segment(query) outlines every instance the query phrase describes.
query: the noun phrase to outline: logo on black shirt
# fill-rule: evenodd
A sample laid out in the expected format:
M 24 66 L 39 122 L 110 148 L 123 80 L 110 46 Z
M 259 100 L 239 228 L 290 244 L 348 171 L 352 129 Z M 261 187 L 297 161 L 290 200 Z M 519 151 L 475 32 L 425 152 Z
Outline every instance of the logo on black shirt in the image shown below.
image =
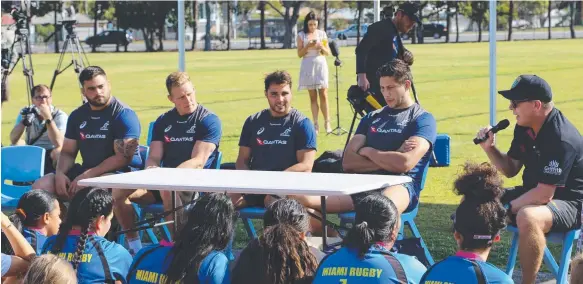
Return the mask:
M 393 129 L 395 128 L 387 129 L 377 128 L 371 125 L 370 130 L 373 133 L 381 133 L 385 134 L 390 133 L 402 133 L 402 129 Z
M 195 133 L 196 127 L 196 125 L 193 125 L 190 129 L 185 132 L 191 134 Z
M 166 134 L 164 137 L 166 143 L 175 142 L 193 142 L 194 140 L 194 138 L 192 137 L 168 137 Z
M 165 133 L 170 131 L 172 127 L 172 125 L 168 125 L 170 126 L 166 127 L 164 131 Z
M 87 122 L 85 121 L 84 121 L 80 124 L 79 128 L 82 129 L 86 126 Z
M 289 137 L 291 132 L 291 127 L 288 128 L 283 132 L 279 135 L 282 136 Z
M 108 130 L 109 122 L 108 120 L 100 129 L 100 130 L 105 131 L 107 131 Z
M 265 127 L 261 127 L 257 132 L 257 135 L 259 135 L 263 133 L 265 129 L 263 128 Z
M 105 139 L 106 137 L 106 135 L 102 134 L 85 134 L 82 132 L 80 132 L 80 136 L 81 140 L 92 139 Z
M 287 143 L 287 141 L 283 140 L 261 140 L 260 138 L 256 138 L 257 143 L 259 146 L 268 145 L 286 145 Z
M 547 174 L 556 175 L 560 175 L 562 174 L 562 170 L 559 166 L 559 165 L 558 161 L 554 160 L 553 160 L 549 162 L 549 165 L 544 167 L 544 173 Z

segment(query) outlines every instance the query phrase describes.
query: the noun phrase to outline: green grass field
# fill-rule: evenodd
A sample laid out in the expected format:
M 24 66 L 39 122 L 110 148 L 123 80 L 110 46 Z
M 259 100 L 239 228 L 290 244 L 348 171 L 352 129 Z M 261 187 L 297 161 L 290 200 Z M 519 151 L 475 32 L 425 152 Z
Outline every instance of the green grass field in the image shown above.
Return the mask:
M 487 43 L 406 45 L 415 55 L 414 73 L 416 86 L 422 105 L 437 118 L 439 132 L 451 135 L 451 167 L 431 168 L 423 195 L 417 223 L 435 259 L 439 260 L 455 251 L 449 218 L 460 198 L 452 194 L 452 183 L 462 164 L 468 160 L 481 162 L 488 159 L 471 141 L 477 130 L 489 122 L 489 52 Z M 223 122 L 223 136 L 220 147 L 224 154 L 223 162 L 235 161 L 238 148 L 237 144 L 243 122 L 248 115 L 267 107 L 263 94 L 263 75 L 276 69 L 286 69 L 297 79 L 300 63 L 295 50 L 266 50 L 268 51 L 192 52 L 186 54 L 186 67 L 196 85 L 198 101 L 215 112 Z M 508 89 L 515 78 L 521 73 L 534 73 L 546 79 L 554 90 L 556 106 L 583 132 L 583 40 L 569 40 L 502 42 L 498 43 L 497 76 L 498 89 Z M 89 54 L 90 62 L 103 67 L 109 75 L 114 95 L 131 106 L 137 112 L 142 124 L 141 142 L 145 143 L 148 123 L 173 106 L 166 98 L 164 78 L 178 67 L 178 54 L 173 52 L 159 53 L 133 53 Z M 18 67 L 10 77 L 11 98 L 2 108 L 2 142 L 9 145 L 9 134 L 18 112 L 27 102 L 24 77 Z M 340 49 L 344 66 L 339 70 L 341 125 L 348 129 L 352 114 L 350 107 L 345 98 L 348 87 L 355 82 L 355 58 L 352 46 Z M 80 104 L 81 99 L 73 70 L 69 70 L 58 77 L 54 92 L 54 104 L 69 113 Z M 35 71 L 35 83 L 49 84 L 58 59 L 56 54 L 33 55 Z M 318 138 L 318 152 L 342 148 L 347 135 L 338 137 L 321 134 Z M 503 242 L 494 249 L 490 260 L 499 265 L 505 265 L 509 243 L 507 233 Z M 295 92 L 293 105 L 310 117 L 309 100 L 306 92 Z M 507 118 L 514 121 L 506 100 L 497 96 L 497 120 Z M 331 114 L 335 117 L 335 94 L 333 60 L 329 57 L 330 72 L 330 98 Z M 508 149 L 513 131 L 507 130 L 499 134 L 498 144 L 501 149 Z M 238 247 L 246 242 L 239 227 Z M 518 185 L 519 179 L 506 180 L 506 186 Z

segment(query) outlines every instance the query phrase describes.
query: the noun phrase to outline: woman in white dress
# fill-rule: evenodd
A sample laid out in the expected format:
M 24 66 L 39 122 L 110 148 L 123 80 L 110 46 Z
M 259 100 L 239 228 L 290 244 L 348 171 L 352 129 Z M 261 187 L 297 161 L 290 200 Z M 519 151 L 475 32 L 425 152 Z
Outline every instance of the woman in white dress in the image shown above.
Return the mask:
M 328 134 L 332 131 L 330 120 L 328 98 L 327 92 L 328 86 L 328 66 L 325 57 L 330 54 L 327 37 L 325 32 L 317 29 L 318 25 L 318 20 L 314 12 L 310 12 L 305 16 L 303 32 L 298 33 L 297 42 L 297 48 L 298 56 L 302 58 L 299 79 L 299 90 L 308 90 L 310 96 L 312 117 L 316 132 L 319 133 L 318 114 L 320 108 L 325 120 L 325 129 Z M 318 104 L 318 95 L 319 93 L 320 106 Z

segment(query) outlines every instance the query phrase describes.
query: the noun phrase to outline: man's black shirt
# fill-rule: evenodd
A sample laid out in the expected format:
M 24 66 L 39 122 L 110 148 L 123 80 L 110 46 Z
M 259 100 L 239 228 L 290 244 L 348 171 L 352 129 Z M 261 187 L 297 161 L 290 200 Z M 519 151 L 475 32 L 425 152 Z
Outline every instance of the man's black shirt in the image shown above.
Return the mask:
M 531 128 L 515 125 L 514 136 L 508 155 L 513 159 L 521 161 L 525 167 L 522 179 L 525 189 L 532 189 L 539 183 L 558 186 L 553 197 L 562 200 L 576 200 L 583 199 L 583 138 L 575 126 L 556 108 L 549 113 L 537 136 Z
M 366 73 L 367 78 L 371 87 L 370 89 L 375 93 L 375 97 L 381 105 L 386 105 L 380 92 L 379 79 L 376 75 L 378 68 L 389 62 L 403 52 L 402 43 L 398 32 L 391 19 L 387 19 L 371 24 L 368 28 L 367 32 L 362 39 L 355 50 L 356 56 L 356 73 Z

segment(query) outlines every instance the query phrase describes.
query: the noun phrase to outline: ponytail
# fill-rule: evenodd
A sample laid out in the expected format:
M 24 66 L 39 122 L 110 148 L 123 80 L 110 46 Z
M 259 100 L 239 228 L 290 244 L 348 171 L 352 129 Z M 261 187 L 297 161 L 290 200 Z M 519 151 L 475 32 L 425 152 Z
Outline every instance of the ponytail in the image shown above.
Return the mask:
M 81 261 L 82 256 L 93 224 L 99 216 L 108 216 L 112 214 L 113 210 L 113 199 L 111 193 L 104 189 L 87 187 L 82 189 L 76 193 L 71 202 L 70 207 L 67 213 L 67 220 L 62 224 L 58 234 L 56 240 L 51 249 L 51 254 L 57 254 L 62 251 L 68 237 L 73 226 L 77 226 L 81 227 L 81 233 L 76 244 L 76 250 L 72 260 L 73 269 L 77 270 Z
M 356 213 L 356 224 L 348 233 L 342 242 L 347 247 L 356 250 L 360 258 L 363 258 L 372 245 L 378 242 L 386 242 L 390 243 L 394 241 L 395 230 L 398 228 L 399 214 L 395 205 L 388 197 L 380 194 L 372 194 L 365 197 L 357 204 L 355 209 Z
M 46 213 L 52 212 L 55 208 L 55 201 L 56 199 L 54 195 L 44 190 L 30 190 L 23 194 L 19 200 L 15 212 L 9 218 L 16 229 L 22 234 L 25 227 L 36 227 L 40 219 L 43 218 Z M 2 241 L 1 251 L 6 254 L 13 255 L 14 252 L 3 232 L 1 237 Z

